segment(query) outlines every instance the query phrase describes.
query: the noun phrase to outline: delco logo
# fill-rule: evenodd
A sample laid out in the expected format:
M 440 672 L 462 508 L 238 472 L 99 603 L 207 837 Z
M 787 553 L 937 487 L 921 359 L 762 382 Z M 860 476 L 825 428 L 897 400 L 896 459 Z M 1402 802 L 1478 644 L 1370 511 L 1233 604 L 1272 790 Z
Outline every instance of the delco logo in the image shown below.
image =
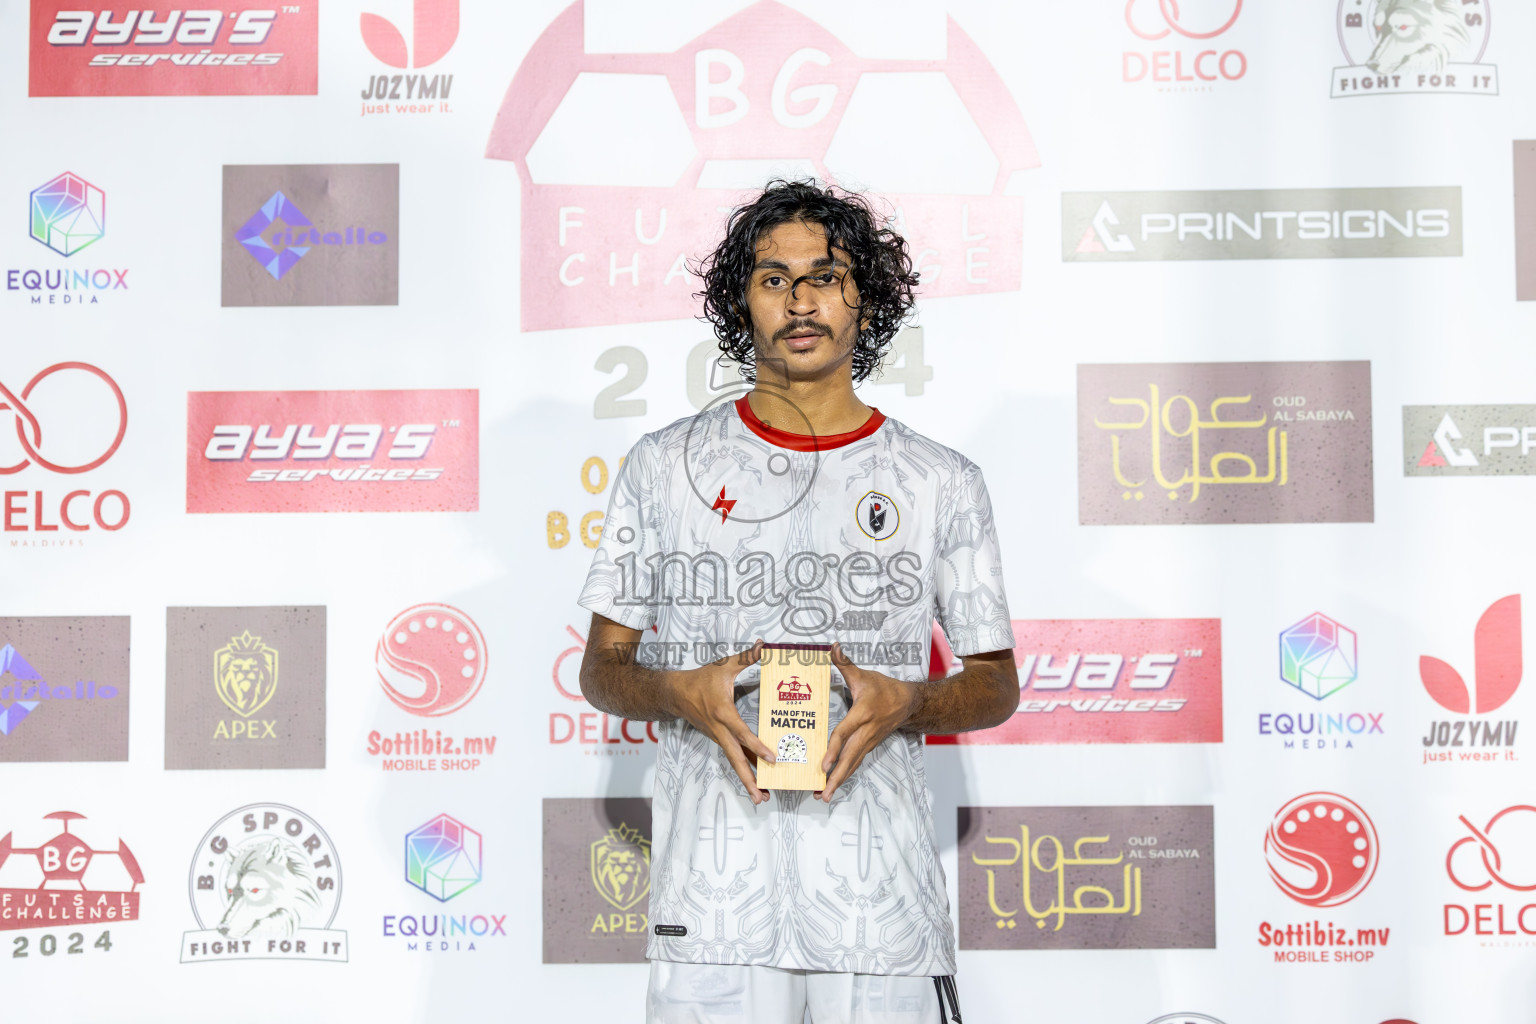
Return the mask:
M 473 510 L 478 504 L 478 392 L 464 391 L 286 392 L 205 392 L 189 394 L 188 475 L 188 512 L 260 511 L 352 511 Z M 283 420 L 270 416 L 280 409 Z
M 720 236 L 722 213 L 775 174 L 858 181 L 880 192 L 891 208 L 893 227 L 908 239 L 924 297 L 1014 291 L 1020 287 L 1023 206 L 1015 176 L 1040 164 L 1030 132 L 995 68 L 952 19 L 943 60 L 875 60 L 857 55 L 814 19 L 766 0 L 738 12 L 671 53 L 590 53 L 584 48 L 585 8 L 579 1 L 562 12 L 532 47 L 510 84 L 487 146 L 487 157 L 515 162 L 522 182 L 522 329 L 537 330 L 691 317 L 696 310 L 687 258 L 708 250 Z M 922 137 L 918 151 L 898 141 Z M 619 139 L 645 139 L 640 147 Z
M 83 3 L 78 0 L 32 0 L 29 95 L 33 96 L 315 94 L 317 90 L 317 3 L 264 7 L 233 6 L 228 9 L 124 9 L 117 4 Z
M 939 743 L 1220 742 L 1222 737 L 1220 619 L 1166 620 L 1014 620 L 1015 656 L 1021 692 L 1019 708 L 1009 722 L 990 730 L 929 739 Z

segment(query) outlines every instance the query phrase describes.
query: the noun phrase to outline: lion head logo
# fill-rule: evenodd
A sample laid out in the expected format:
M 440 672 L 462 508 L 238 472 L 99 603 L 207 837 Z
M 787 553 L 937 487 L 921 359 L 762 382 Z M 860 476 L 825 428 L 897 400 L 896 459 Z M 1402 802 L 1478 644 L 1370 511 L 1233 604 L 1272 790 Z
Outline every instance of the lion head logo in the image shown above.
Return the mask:
M 248 629 L 215 652 L 215 688 L 221 700 L 235 713 L 248 718 L 268 703 L 275 692 L 278 675 L 278 651 L 264 644 L 261 637 L 252 636 Z
M 1373 70 L 1383 74 L 1404 71 L 1438 72 L 1463 53 L 1470 40 L 1466 26 L 1463 22 L 1459 0 L 1376 0 L 1372 18 L 1378 40 L 1366 63 Z
M 591 845 L 590 861 L 592 881 L 599 894 L 619 911 L 628 911 L 648 894 L 650 881 L 650 843 L 638 830 L 621 823 Z

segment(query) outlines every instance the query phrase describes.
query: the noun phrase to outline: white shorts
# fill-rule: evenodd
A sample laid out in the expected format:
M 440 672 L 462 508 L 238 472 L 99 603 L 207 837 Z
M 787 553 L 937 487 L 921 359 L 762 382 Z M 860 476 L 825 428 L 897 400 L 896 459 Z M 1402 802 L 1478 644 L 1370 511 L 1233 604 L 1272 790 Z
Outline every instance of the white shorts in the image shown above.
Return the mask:
M 886 976 L 792 970 L 756 966 L 695 964 L 652 960 L 647 1001 L 647 1024 L 894 1024 L 943 1024 L 938 986 L 932 977 Z M 953 984 L 946 978 L 947 1001 L 953 1003 Z

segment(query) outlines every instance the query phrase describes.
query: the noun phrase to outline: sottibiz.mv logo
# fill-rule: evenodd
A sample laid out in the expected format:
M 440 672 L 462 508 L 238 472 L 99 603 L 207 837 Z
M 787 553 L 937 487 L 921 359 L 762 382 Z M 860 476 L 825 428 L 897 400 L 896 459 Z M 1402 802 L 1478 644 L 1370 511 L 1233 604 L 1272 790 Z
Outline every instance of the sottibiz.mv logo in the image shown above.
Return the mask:
M 281 804 L 252 804 L 229 813 L 212 828 L 199 844 L 191 869 L 191 900 L 199 929 L 185 933 L 180 962 L 189 963 L 256 958 L 346 962 L 346 933 L 332 928 L 341 895 L 340 859 L 325 832 L 303 812 Z
M 127 5 L 77 0 L 31 0 L 29 94 L 33 96 L 103 96 L 313 94 L 317 92 L 318 3 L 312 0 L 296 4 L 275 5 L 238 3 L 222 9 Z
M 1458 669 L 1440 658 L 1422 654 L 1419 661 L 1420 678 L 1426 691 L 1444 710 L 1460 715 L 1486 715 L 1506 705 L 1519 687 L 1523 672 L 1521 595 L 1510 595 L 1492 603 L 1479 619 L 1474 632 L 1474 687 L 1470 687 Z M 1423 741 L 1423 762 L 1514 760 L 1513 748 L 1519 723 L 1515 720 L 1490 721 L 1466 718 L 1431 722 Z
M 473 390 L 425 391 L 194 392 L 189 395 L 187 512 L 473 511 L 478 507 L 478 392 Z
M 1009 187 L 1016 173 L 1040 165 L 1028 127 L 992 64 L 954 21 L 948 21 L 945 58 L 938 60 L 874 60 L 856 54 L 821 24 L 787 6 L 765 0 L 732 15 L 670 53 L 591 53 L 585 49 L 585 5 L 574 2 L 536 41 L 512 80 L 488 143 L 487 157 L 515 162 L 522 184 L 522 328 L 536 330 L 690 317 L 696 312 L 687 260 L 719 238 L 722 214 L 773 175 L 858 180 L 879 191 L 893 212 L 894 227 L 908 239 L 925 297 L 1012 291 L 1020 287 L 1023 204 Z

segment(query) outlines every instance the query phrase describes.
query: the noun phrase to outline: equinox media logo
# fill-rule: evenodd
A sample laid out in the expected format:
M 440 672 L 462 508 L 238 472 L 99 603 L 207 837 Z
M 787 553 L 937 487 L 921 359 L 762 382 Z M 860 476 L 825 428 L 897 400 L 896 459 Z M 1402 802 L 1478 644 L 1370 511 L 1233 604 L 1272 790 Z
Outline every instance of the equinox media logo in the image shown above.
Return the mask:
M 32 192 L 30 196 L 30 229 L 32 237 L 62 255 L 69 256 L 103 237 L 105 230 L 105 193 L 73 173 L 65 172 Z

